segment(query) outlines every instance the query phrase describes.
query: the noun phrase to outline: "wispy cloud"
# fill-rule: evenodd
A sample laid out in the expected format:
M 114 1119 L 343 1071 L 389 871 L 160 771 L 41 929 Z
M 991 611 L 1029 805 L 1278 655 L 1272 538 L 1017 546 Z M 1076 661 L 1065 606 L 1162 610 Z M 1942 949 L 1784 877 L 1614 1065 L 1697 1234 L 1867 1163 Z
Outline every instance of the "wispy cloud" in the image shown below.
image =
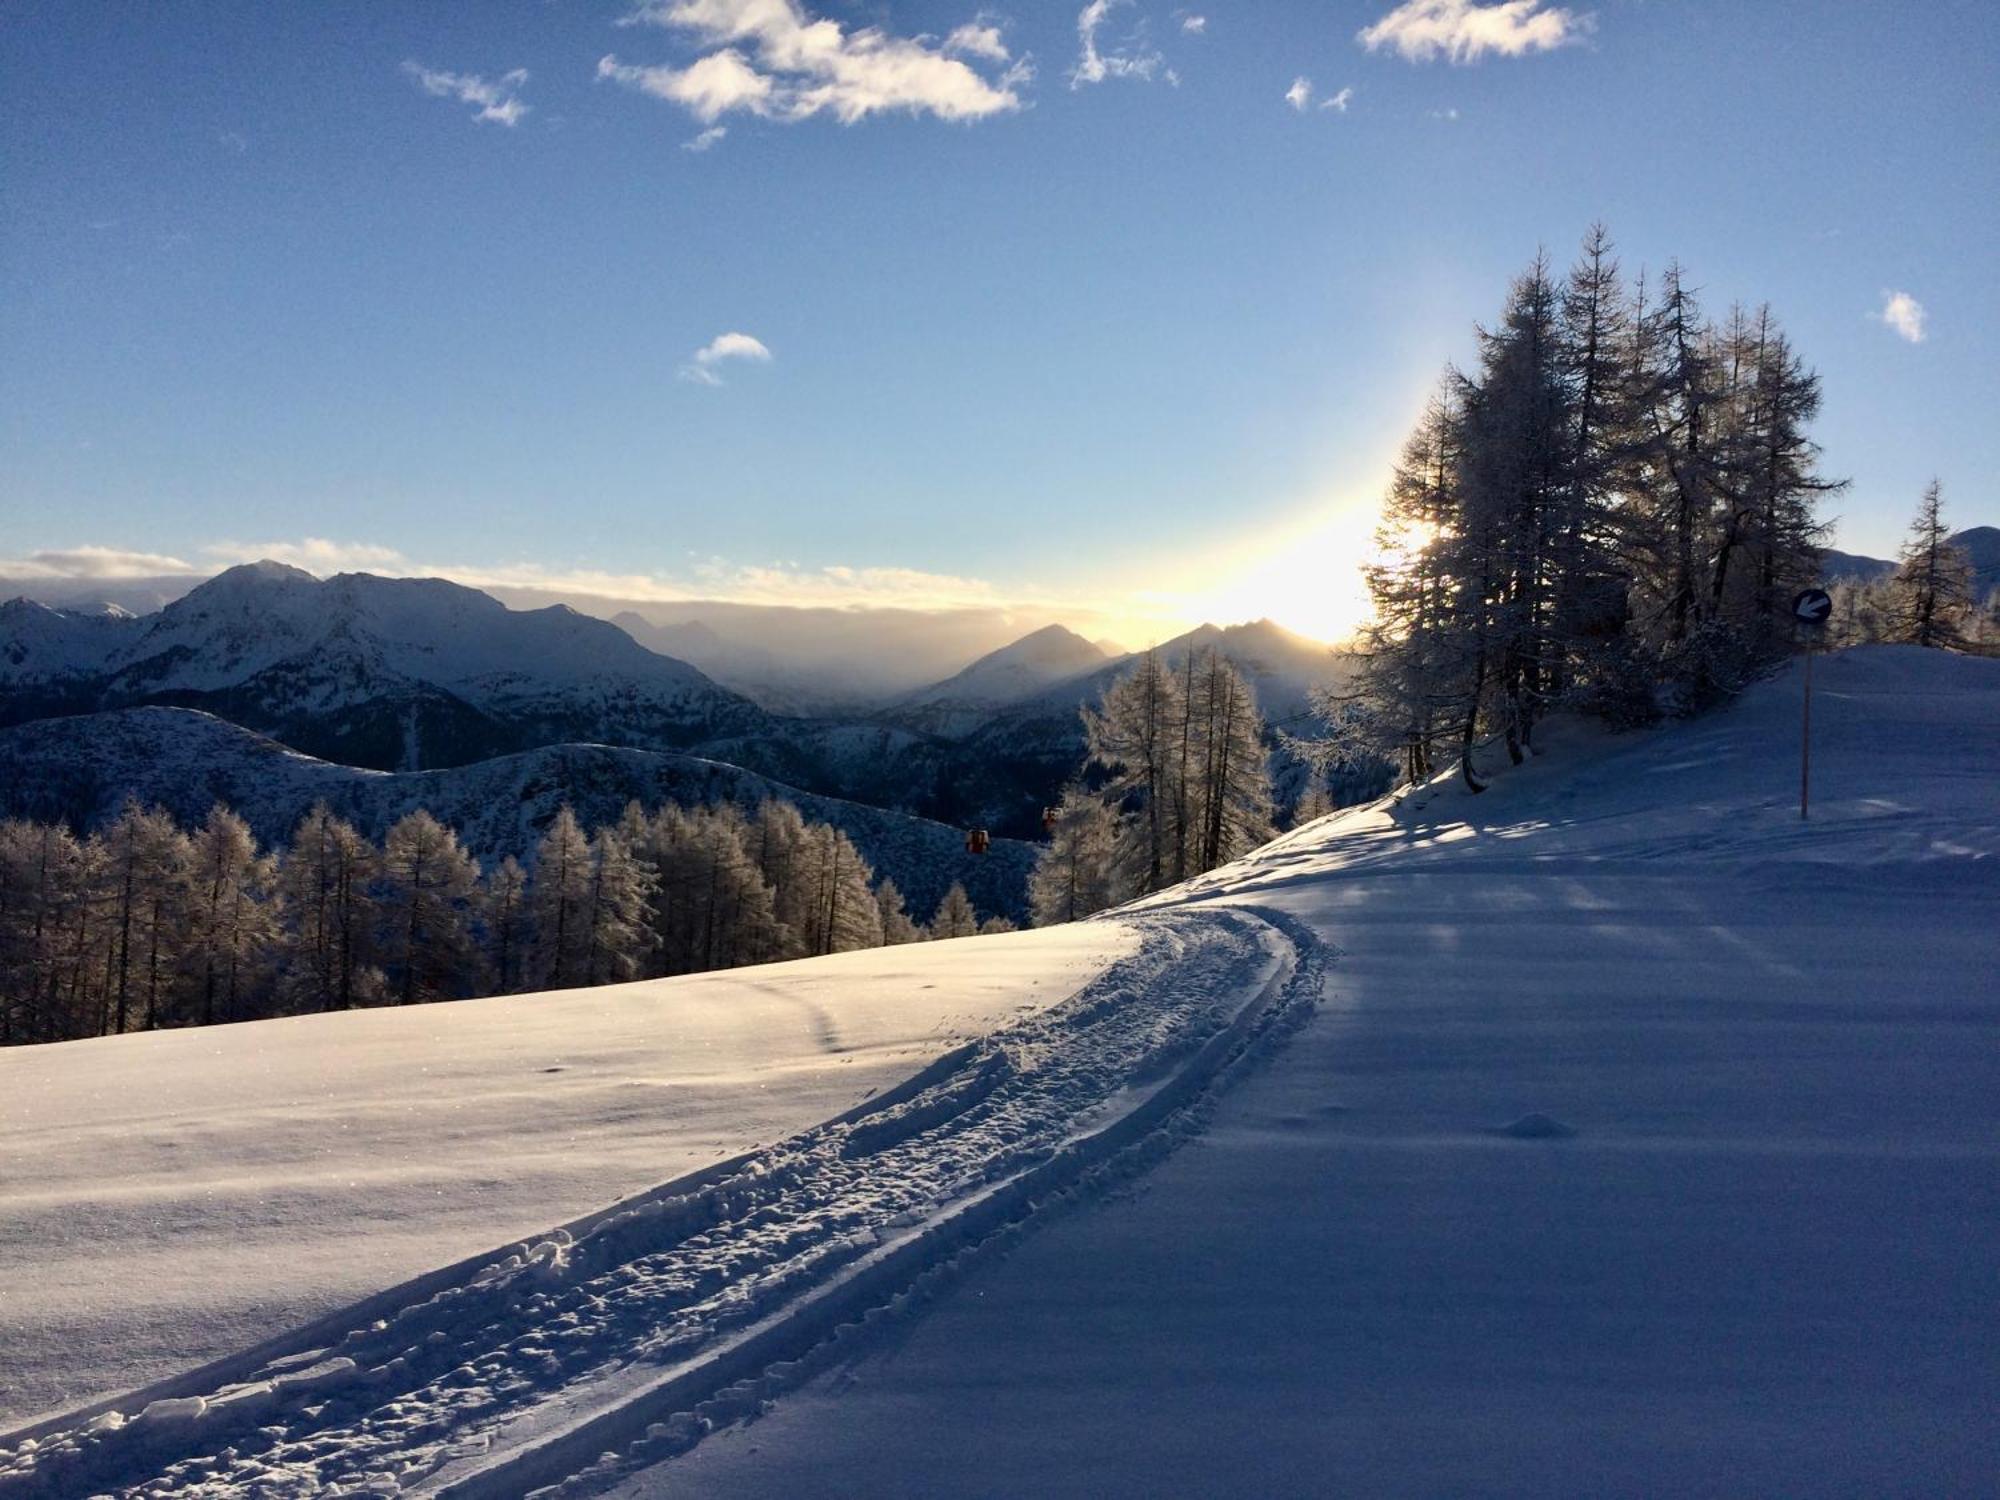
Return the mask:
M 1319 106 L 1320 110 L 1331 110 L 1344 115 L 1349 109 L 1356 90 L 1350 85 L 1321 101 Z
M 492 81 L 479 75 L 429 69 L 413 61 L 405 61 L 401 67 L 426 93 L 436 97 L 450 98 L 478 108 L 474 119 L 514 127 L 531 109 L 518 96 L 517 90 L 528 81 L 529 75 L 526 69 L 515 69 Z
M 203 555 L 225 566 L 268 559 L 322 575 L 348 571 L 395 570 L 408 562 L 397 549 L 369 543 L 341 542 L 319 537 L 307 537 L 292 541 L 247 542 L 224 540 L 202 547 Z
M 1208 19 L 1205 14 L 1186 13 L 1179 13 L 1180 28 L 1185 34 L 1200 36 L 1206 33 Z
M 0 558 L 0 577 L 46 580 L 113 580 L 197 574 L 204 570 L 176 556 L 91 545 L 70 548 L 37 550 L 18 558 Z
M 682 143 L 683 150 L 695 153 L 703 153 L 709 150 L 728 135 L 728 127 L 720 125 L 715 125 L 702 130 L 694 137 Z
M 1357 39 L 1371 52 L 1388 47 L 1410 62 L 1428 62 L 1442 57 L 1456 64 L 1470 64 L 1488 55 L 1512 57 L 1551 50 L 1580 40 L 1594 29 L 1594 15 L 1544 5 L 1544 0 L 1501 0 L 1484 4 L 1471 0 L 1407 0 L 1358 33 Z
M 1314 91 L 1313 83 L 1305 76 L 1297 76 L 1283 96 L 1286 102 L 1296 111 L 1303 112 L 1309 107 Z
M 1922 303 L 1904 290 L 1884 291 L 1883 307 L 1874 316 L 1905 341 L 1914 344 L 1923 342 L 1927 336 L 1927 313 Z
M 1131 0 L 1091 0 L 1079 13 L 1077 25 L 1080 47 L 1079 60 L 1069 75 L 1072 89 L 1113 79 L 1153 80 L 1156 76 L 1178 83 L 1178 77 L 1165 64 L 1164 56 L 1147 42 L 1143 24 L 1115 45 L 1106 45 L 1100 35 L 1112 10 L 1129 4 Z
M 812 19 L 796 0 L 654 0 L 625 17 L 621 24 L 658 26 L 688 38 L 706 52 L 685 67 L 632 65 L 611 54 L 599 60 L 597 76 L 683 107 L 707 126 L 738 110 L 785 123 L 827 114 L 848 125 L 878 113 L 902 112 L 970 122 L 1021 108 L 1019 89 L 1033 74 L 1030 62 L 1011 58 L 998 27 L 982 21 L 959 27 L 943 44 L 926 37 L 897 37 L 875 26 L 849 29 L 833 19 Z M 989 68 L 1007 65 L 991 75 L 974 67 L 966 58 L 973 57 Z
M 768 363 L 773 359 L 772 352 L 762 341 L 748 334 L 732 331 L 719 335 L 693 354 L 690 362 L 682 367 L 679 373 L 682 379 L 709 386 L 719 386 L 725 383 L 715 367 L 731 360 Z

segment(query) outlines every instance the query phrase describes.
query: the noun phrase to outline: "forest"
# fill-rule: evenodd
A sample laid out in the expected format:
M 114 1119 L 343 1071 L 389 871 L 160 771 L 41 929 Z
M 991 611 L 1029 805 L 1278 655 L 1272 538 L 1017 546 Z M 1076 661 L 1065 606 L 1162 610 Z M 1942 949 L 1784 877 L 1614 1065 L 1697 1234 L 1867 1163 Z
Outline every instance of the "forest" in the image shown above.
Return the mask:
M 184 830 L 166 812 L 131 802 L 102 830 L 81 837 L 59 821 L 0 820 L 0 1046 L 334 1010 L 586 986 L 1010 929 L 1005 917 L 979 918 L 961 885 L 953 885 L 926 923 L 912 919 L 893 880 L 876 875 L 845 834 L 774 798 L 747 815 L 733 804 L 627 810 L 615 824 L 588 831 L 563 807 L 525 866 L 510 855 L 483 871 L 452 830 L 422 809 L 397 820 L 378 846 L 321 804 L 304 816 L 286 847 L 260 852 L 244 819 L 218 804 L 198 827 Z

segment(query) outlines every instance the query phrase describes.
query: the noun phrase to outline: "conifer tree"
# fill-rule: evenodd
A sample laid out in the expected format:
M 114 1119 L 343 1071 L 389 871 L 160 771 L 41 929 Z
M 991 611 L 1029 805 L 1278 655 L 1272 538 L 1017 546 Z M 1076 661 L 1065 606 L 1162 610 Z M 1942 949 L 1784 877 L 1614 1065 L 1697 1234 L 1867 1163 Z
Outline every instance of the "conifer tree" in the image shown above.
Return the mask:
M 1148 651 L 1134 672 L 1106 689 L 1100 706 L 1082 710 L 1089 760 L 1108 772 L 1103 795 L 1121 810 L 1112 856 L 1120 888 L 1139 895 L 1170 884 L 1174 849 L 1181 836 L 1174 814 L 1182 795 L 1174 776 L 1177 746 L 1174 731 L 1183 709 L 1178 684 L 1155 652 Z
M 378 871 L 379 857 L 370 843 L 322 802 L 315 805 L 302 821 L 279 865 L 279 885 L 292 921 L 285 952 L 284 989 L 295 1008 L 311 1010 L 344 1009 L 374 1001 L 383 979 L 374 962 L 377 904 L 370 889 Z
M 962 884 L 954 882 L 940 902 L 929 927 L 929 936 L 933 941 L 972 936 L 978 932 L 978 918 Z
M 922 932 L 908 914 L 904 896 L 893 879 L 885 875 L 877 881 L 874 894 L 883 932 L 884 945 L 901 945 L 921 940 Z
M 1951 544 L 1942 516 L 1942 483 L 1934 478 L 1925 489 L 1900 557 L 1900 565 L 1891 582 L 1889 609 L 1895 639 L 1926 647 L 1962 647 L 1966 642 L 1965 627 L 1971 606 L 1971 564 L 1963 552 Z
M 462 995 L 472 970 L 471 916 L 478 875 L 477 865 L 461 846 L 455 833 L 438 822 L 428 811 L 419 809 L 398 820 L 385 836 L 381 865 L 383 889 L 381 951 L 386 955 L 396 1003 L 405 1005 Z
M 276 860 L 258 854 L 248 823 L 218 802 L 192 837 L 183 1014 L 203 1024 L 249 1018 L 258 1008 L 279 929 L 275 904 Z
M 520 989 L 524 981 L 532 934 L 527 877 L 517 859 L 511 854 L 504 857 L 485 881 L 477 904 L 487 952 L 493 993 L 510 994 Z
M 535 938 L 532 984 L 537 989 L 563 989 L 581 986 L 589 982 L 591 955 L 590 903 L 596 871 L 590 844 L 567 803 L 563 804 L 538 844 L 531 888 Z
M 1073 781 L 1064 789 L 1048 841 L 1039 851 L 1029 879 L 1029 898 L 1034 924 L 1039 927 L 1078 920 L 1113 904 L 1111 857 L 1113 831 L 1111 814 L 1099 798 L 1087 792 L 1079 782 Z

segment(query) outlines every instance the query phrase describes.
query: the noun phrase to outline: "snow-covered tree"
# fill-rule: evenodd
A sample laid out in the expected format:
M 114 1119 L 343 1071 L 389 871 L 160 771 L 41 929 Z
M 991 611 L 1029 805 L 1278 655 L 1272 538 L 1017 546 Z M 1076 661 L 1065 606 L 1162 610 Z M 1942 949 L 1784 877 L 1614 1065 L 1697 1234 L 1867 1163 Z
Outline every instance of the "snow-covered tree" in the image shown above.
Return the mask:
M 527 875 L 512 854 L 505 856 L 485 880 L 477 904 L 493 993 L 509 994 L 521 989 L 529 957 L 532 932 Z
M 588 985 L 619 982 L 635 977 L 650 942 L 648 920 L 655 879 L 653 872 L 635 855 L 625 836 L 616 828 L 600 829 L 591 841 L 587 917 L 588 946 L 585 971 Z
M 979 919 L 962 884 L 955 881 L 941 900 L 929 926 L 929 936 L 933 941 L 973 936 L 979 931 Z
M 1972 607 L 1971 563 L 1962 550 L 1950 544 L 1942 513 L 1941 481 L 1933 479 L 1925 490 L 1900 555 L 1900 565 L 1890 584 L 1889 601 L 1892 639 L 1929 647 L 1962 647 L 1966 641 L 1965 629 Z
M 596 870 L 591 847 L 571 808 L 565 802 L 538 843 L 530 893 L 535 935 L 531 986 L 540 989 L 576 988 L 589 982 L 591 955 L 590 903 Z
M 898 945 L 919 941 L 922 936 L 921 930 L 908 915 L 905 898 L 893 879 L 885 875 L 878 880 L 874 893 L 883 932 L 883 942 L 887 945 Z
M 1039 927 L 1078 920 L 1113 904 L 1111 853 L 1113 830 L 1111 813 L 1102 800 L 1073 780 L 1064 790 L 1047 843 L 1040 849 L 1029 879 L 1029 898 L 1034 924 Z
M 291 923 L 284 944 L 284 992 L 294 1008 L 309 1010 L 344 1009 L 374 1001 L 383 979 L 373 960 L 377 905 L 370 889 L 380 862 L 372 844 L 320 802 L 304 817 L 279 865 L 279 884 Z
M 1082 710 L 1088 759 L 1108 774 L 1103 790 L 1106 800 L 1121 809 L 1111 858 L 1120 889 L 1133 894 L 1152 892 L 1172 882 L 1175 846 L 1181 837 L 1175 814 L 1182 795 L 1175 781 L 1180 746 L 1175 733 L 1182 716 L 1181 694 L 1173 672 L 1151 650 L 1142 657 L 1136 670 L 1107 688 L 1099 705 Z
M 181 1013 L 201 1024 L 242 1019 L 259 1012 L 279 932 L 276 898 L 276 859 L 258 854 L 250 828 L 243 819 L 219 803 L 213 806 L 191 841 L 189 915 L 183 979 L 186 996 Z
M 462 849 L 456 834 L 420 808 L 398 820 L 385 835 L 381 864 L 382 902 L 382 953 L 385 957 L 396 1003 L 409 1005 L 465 994 L 473 971 L 471 922 L 478 877 L 477 863 Z

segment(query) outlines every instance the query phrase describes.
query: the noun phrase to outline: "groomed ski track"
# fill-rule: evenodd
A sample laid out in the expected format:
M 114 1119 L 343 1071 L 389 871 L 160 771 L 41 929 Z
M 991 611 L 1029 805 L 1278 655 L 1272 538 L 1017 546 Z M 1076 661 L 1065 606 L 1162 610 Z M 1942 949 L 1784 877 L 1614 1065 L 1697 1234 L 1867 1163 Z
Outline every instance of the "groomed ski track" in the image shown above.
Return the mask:
M 421 1494 L 480 1500 L 553 1486 L 589 1490 L 598 1475 L 691 1447 L 713 1420 L 784 1386 L 820 1353 L 902 1306 L 973 1246 L 1030 1226 L 1055 1203 L 1157 1160 L 1193 1127 L 1209 1098 L 1313 1012 L 1325 950 L 1300 923 L 1273 912 L 1239 907 L 1119 917 L 1140 930 L 1141 946 L 1067 1001 L 948 1054 L 895 1090 L 793 1138 L 702 1171 L 537 1238 L 427 1275 L 245 1354 L 0 1440 L 0 1495 L 168 1493 L 210 1496 Z

